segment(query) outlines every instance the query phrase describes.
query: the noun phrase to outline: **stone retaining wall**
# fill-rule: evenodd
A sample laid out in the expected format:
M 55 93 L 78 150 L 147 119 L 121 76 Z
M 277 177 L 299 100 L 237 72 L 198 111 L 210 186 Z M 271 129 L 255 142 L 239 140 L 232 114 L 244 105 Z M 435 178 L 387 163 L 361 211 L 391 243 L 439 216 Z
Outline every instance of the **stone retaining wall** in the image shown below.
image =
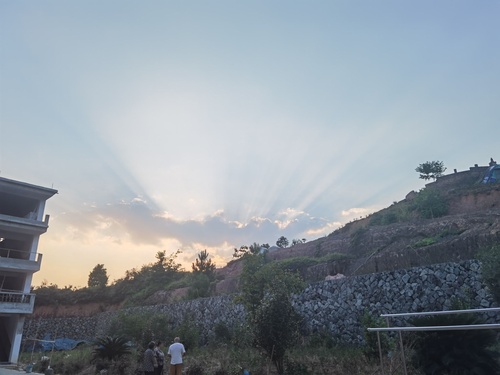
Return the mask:
M 480 263 L 475 260 L 456 263 L 449 263 L 352 277 L 315 283 L 310 285 L 301 293 L 293 297 L 294 306 L 304 318 L 309 332 L 323 332 L 331 334 L 338 343 L 363 344 L 363 329 L 361 320 L 365 312 L 375 316 L 385 313 L 393 313 L 427 311 L 436 311 L 450 309 L 454 298 L 464 298 L 473 301 L 474 308 L 484 308 L 496 306 L 486 287 L 482 282 L 480 276 Z M 123 312 L 146 312 L 155 311 L 166 314 L 172 322 L 179 322 L 188 314 L 193 317 L 204 340 L 214 335 L 214 327 L 220 322 L 231 328 L 244 323 L 245 313 L 243 306 L 233 301 L 233 294 L 166 305 L 147 306 L 131 308 Z M 118 312 L 101 313 L 91 317 L 41 318 L 27 319 L 24 328 L 24 337 L 42 338 L 48 333 L 52 337 L 62 337 L 91 340 L 106 333 L 112 319 Z M 500 322 L 500 314 L 487 317 L 489 322 Z

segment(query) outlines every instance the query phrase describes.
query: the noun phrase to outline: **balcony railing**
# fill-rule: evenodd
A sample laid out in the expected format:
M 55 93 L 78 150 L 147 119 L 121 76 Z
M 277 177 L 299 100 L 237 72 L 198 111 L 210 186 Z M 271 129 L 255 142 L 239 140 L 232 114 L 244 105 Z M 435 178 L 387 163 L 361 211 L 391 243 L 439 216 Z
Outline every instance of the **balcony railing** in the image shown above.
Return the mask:
M 0 257 L 15 259 L 28 260 L 30 259 L 31 252 L 15 249 L 4 248 L 0 248 Z M 42 254 L 37 254 L 40 255 Z
M 35 297 L 35 295 L 31 293 L 26 293 L 15 291 L 0 290 L 0 312 L 9 313 L 23 313 L 28 314 L 33 312 Z

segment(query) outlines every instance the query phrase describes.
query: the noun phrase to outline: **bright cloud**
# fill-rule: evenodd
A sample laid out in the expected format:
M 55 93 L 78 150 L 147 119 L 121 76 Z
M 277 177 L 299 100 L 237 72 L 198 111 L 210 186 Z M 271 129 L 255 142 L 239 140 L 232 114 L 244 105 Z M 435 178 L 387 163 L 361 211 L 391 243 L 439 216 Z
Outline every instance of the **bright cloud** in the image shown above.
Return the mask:
M 404 198 L 409 191 L 424 187 L 414 168 L 425 160 L 442 160 L 449 170 L 464 170 L 477 163 L 484 166 L 498 150 L 497 131 L 500 115 L 500 88 L 499 3 L 414 2 L 397 4 L 364 2 L 363 7 L 350 2 L 287 3 L 222 1 L 216 5 L 201 1 L 172 3 L 154 0 L 143 3 L 110 0 L 97 6 L 94 2 L 1 2 L 0 21 L 5 38 L 0 39 L 2 94 L 0 98 L 0 169 L 2 176 L 56 189 L 60 192 L 47 203 L 46 212 L 51 215 L 49 231 L 41 237 L 40 249 L 45 255 L 42 270 L 35 275 L 35 283 L 45 279 L 52 283 L 85 285 L 88 273 L 97 264 L 103 262 L 114 279 L 122 276 L 126 270 L 153 261 L 157 251 L 182 251 L 182 261 L 188 269 L 197 252 L 207 249 L 219 266 L 231 258 L 233 248 L 257 242 L 273 244 L 279 237 L 312 239 L 326 235 L 345 223 L 367 215 Z

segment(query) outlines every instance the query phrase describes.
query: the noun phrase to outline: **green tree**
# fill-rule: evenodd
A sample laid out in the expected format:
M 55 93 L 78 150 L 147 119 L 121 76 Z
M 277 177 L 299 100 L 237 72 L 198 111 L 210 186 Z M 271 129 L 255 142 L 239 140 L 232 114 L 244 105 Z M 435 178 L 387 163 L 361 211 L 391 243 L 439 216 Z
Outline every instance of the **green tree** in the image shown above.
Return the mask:
M 121 311 L 111 321 L 107 334 L 108 335 L 114 337 L 126 337 L 138 344 L 146 345 L 156 337 L 157 338 L 173 337 L 174 334 L 172 330 L 172 318 L 164 313 L 147 311 L 145 312 L 133 312 Z
M 249 250 L 248 246 L 245 245 L 241 245 L 239 249 L 235 248 L 234 247 L 233 257 L 236 258 L 240 258 L 246 255 L 247 254 L 249 254 Z
M 108 277 L 106 268 L 104 268 L 104 264 L 97 264 L 90 273 L 88 279 L 88 287 L 91 288 L 103 288 L 107 285 L 108 281 Z
M 443 175 L 446 169 L 442 161 L 428 161 L 421 164 L 414 170 L 420 174 L 420 178 L 425 180 L 434 179 L 434 180 Z
M 281 248 L 285 248 L 288 247 L 289 243 L 288 239 L 286 237 L 282 236 L 277 240 L 276 245 Z
M 202 250 L 197 256 L 195 263 L 192 263 L 192 273 L 190 277 L 191 283 L 188 293 L 188 298 L 193 299 L 206 297 L 210 296 L 215 287 L 214 280 L 215 282 L 215 272 L 216 266 L 209 257 L 209 253 L 205 250 Z
M 240 281 L 242 291 L 237 300 L 244 305 L 248 314 L 248 321 L 253 333 L 255 342 L 262 347 L 275 365 L 279 373 L 283 374 L 283 364 L 285 352 L 295 341 L 300 323 L 300 318 L 295 313 L 291 304 L 290 295 L 301 290 L 305 284 L 298 273 L 286 270 L 276 263 L 267 263 L 265 253 L 253 256 L 244 258 L 244 265 Z
M 192 299 L 208 297 L 212 294 L 215 286 L 212 280 L 206 274 L 202 273 L 193 273 L 190 277 L 190 286 L 188 290 L 188 299 Z
M 255 242 L 253 244 L 249 246 L 243 245 L 238 249 L 234 249 L 233 257 L 236 258 L 240 258 L 246 255 L 255 255 L 259 254 L 262 248 L 269 248 L 269 244 L 265 244 L 261 245 Z
M 294 309 L 290 299 L 290 293 L 287 292 L 288 286 L 283 281 L 278 279 L 267 292 L 260 304 L 255 311 L 253 324 L 254 328 L 255 341 L 263 349 L 274 364 L 279 374 L 284 374 L 284 360 L 286 351 L 296 343 L 299 337 L 299 329 L 303 320 L 298 313 Z
M 182 270 L 182 265 L 176 262 L 176 258 L 182 253 L 179 249 L 174 253 L 170 254 L 167 258 L 166 254 L 166 250 L 160 251 L 155 255 L 157 261 L 152 268 L 156 271 L 167 273 L 176 273 Z
M 249 246 L 249 250 L 252 255 L 255 255 L 260 253 L 262 247 L 266 247 L 261 245 L 255 242 Z
M 192 269 L 193 273 L 202 273 L 208 276 L 210 279 L 214 277 L 215 273 L 216 266 L 209 257 L 209 253 L 205 250 L 203 250 L 197 255 L 197 259 L 195 259 L 195 263 L 192 263 Z
M 304 286 L 304 282 L 298 273 L 287 270 L 277 262 L 268 263 L 265 254 L 258 255 L 244 258 L 244 264 L 240 280 L 241 292 L 237 299 L 237 301 L 243 304 L 250 315 L 254 313 L 267 293 L 271 291 L 274 285 L 278 283 L 285 289 L 287 293 L 294 293 L 300 291 Z
M 182 269 L 181 264 L 177 263 L 176 257 L 182 252 L 178 251 L 167 256 L 166 251 L 160 251 L 155 254 L 156 262 L 144 265 L 139 269 L 134 269 L 126 271 L 125 277 L 115 281 L 112 287 L 110 295 L 123 295 L 127 296 L 126 302 L 128 305 L 143 304 L 144 300 L 157 291 L 166 289 L 170 283 L 180 280 L 183 277 L 188 275 Z

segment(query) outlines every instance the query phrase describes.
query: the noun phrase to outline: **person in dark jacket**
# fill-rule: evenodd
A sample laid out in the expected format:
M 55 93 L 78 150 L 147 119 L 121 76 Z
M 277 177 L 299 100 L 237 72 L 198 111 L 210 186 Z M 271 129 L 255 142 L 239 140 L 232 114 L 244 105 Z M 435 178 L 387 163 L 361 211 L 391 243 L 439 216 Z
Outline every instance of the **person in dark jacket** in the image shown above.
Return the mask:
M 148 348 L 144 353 L 143 367 L 144 375 L 154 375 L 155 367 L 157 367 L 155 355 L 154 350 L 155 346 L 155 342 L 151 342 L 148 344 Z
M 154 371 L 155 375 L 163 375 L 163 371 L 165 358 L 165 354 L 164 353 L 161 349 L 162 342 L 158 341 L 155 346 L 154 351 L 157 362 L 157 366 Z

